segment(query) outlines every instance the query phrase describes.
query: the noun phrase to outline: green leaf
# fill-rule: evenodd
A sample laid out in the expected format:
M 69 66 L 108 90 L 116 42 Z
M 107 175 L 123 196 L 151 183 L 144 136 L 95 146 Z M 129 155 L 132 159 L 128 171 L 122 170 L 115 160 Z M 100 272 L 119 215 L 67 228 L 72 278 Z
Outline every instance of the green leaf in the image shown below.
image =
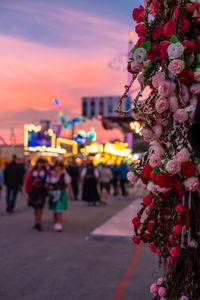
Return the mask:
M 160 171 L 159 167 L 155 167 L 152 173 L 156 175 L 159 173 L 160 173 Z
M 170 43 L 177 43 L 181 41 L 174 35 L 173 34 L 170 40 Z
M 131 53 L 134 53 L 137 48 L 138 48 L 137 45 L 138 44 L 135 44 L 131 51 Z
M 147 41 L 143 43 L 140 45 L 140 47 L 145 49 L 148 54 L 149 49 L 150 51 L 151 46 L 151 42 L 149 41 Z

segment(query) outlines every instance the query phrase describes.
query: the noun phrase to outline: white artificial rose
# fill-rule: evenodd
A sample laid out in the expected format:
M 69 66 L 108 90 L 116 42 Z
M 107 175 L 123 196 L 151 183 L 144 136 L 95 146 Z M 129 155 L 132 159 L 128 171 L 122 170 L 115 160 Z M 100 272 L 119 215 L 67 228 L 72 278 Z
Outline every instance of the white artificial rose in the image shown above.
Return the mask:
M 136 49 L 133 55 L 134 62 L 135 61 L 139 63 L 143 63 L 143 62 L 145 59 L 146 55 L 146 51 L 145 49 L 141 47 L 141 48 Z
M 179 57 L 183 54 L 184 50 L 184 46 L 179 42 L 177 43 L 170 44 L 167 50 L 167 52 L 170 60 L 171 59 L 175 59 Z

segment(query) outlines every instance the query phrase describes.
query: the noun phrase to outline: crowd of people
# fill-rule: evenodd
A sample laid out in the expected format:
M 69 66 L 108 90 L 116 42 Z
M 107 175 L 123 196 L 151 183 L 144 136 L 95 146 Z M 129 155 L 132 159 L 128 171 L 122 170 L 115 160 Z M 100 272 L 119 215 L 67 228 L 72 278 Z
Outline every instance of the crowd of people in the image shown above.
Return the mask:
M 119 166 L 108 166 L 105 164 L 99 164 L 96 168 L 90 160 L 83 166 L 78 166 L 75 160 L 69 163 L 66 167 L 62 161 L 56 161 L 54 165 L 50 165 L 47 160 L 43 158 L 39 158 L 33 167 L 29 159 L 22 163 L 19 160 L 14 154 L 11 162 L 7 163 L 4 169 L 0 168 L 0 191 L 5 184 L 6 188 L 6 195 L 7 213 L 11 214 L 14 212 L 18 191 L 27 192 L 28 206 L 33 207 L 35 223 L 32 229 L 42 231 L 43 212 L 46 202 L 48 202 L 48 208 L 53 211 L 54 225 L 54 230 L 61 232 L 63 228 L 62 222 L 63 212 L 67 209 L 68 203 L 68 198 L 75 201 L 79 199 L 87 202 L 89 206 L 102 205 L 106 205 L 108 201 L 108 195 L 112 193 L 114 197 L 121 193 L 124 196 L 128 195 L 126 187 L 127 181 L 128 166 L 124 162 Z

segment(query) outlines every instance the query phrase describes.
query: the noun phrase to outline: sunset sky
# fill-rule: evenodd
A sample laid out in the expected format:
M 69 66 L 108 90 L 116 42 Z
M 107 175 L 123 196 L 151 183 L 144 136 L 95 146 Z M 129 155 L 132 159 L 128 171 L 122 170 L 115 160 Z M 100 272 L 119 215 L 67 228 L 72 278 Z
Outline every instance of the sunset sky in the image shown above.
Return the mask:
M 123 66 L 120 66 L 121 72 L 109 68 L 108 63 L 120 53 L 127 51 L 128 31 L 135 26 L 131 16 L 133 7 L 140 5 L 142 1 L 134 0 L 25 0 L 0 0 L 0 84 L 0 95 L 1 99 L 0 114 L 0 135 L 4 137 L 9 144 L 10 128 L 14 128 L 18 144 L 23 141 L 23 123 L 37 123 L 42 119 L 49 119 L 54 122 L 58 122 L 58 115 L 52 100 L 55 96 L 61 101 L 65 115 L 67 119 L 80 115 L 81 111 L 81 96 L 110 96 L 121 95 L 128 74 L 122 71 Z M 98 121 L 93 122 L 87 121 L 81 128 L 85 127 L 89 128 L 93 126 L 97 128 L 97 132 L 99 139 L 119 137 L 117 130 L 104 132 Z

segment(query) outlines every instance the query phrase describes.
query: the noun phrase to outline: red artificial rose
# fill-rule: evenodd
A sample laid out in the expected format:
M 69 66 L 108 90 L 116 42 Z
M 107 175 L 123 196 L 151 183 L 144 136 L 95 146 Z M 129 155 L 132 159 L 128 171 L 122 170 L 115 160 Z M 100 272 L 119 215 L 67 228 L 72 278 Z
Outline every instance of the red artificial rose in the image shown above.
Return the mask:
M 195 171 L 195 166 L 192 162 L 188 161 L 189 162 L 182 162 L 181 165 L 181 173 L 184 177 L 188 178 L 193 176 Z
M 145 38 L 142 36 L 138 39 L 137 43 L 137 47 L 140 47 L 141 44 L 145 42 Z
M 194 75 L 193 71 L 189 70 L 190 69 L 186 69 L 184 70 L 178 75 L 179 79 L 179 80 L 182 84 L 187 86 L 188 88 L 191 85 L 194 79 Z
M 182 185 L 182 184 L 178 177 L 175 177 L 172 179 L 174 188 L 177 190 L 179 195 L 185 195 L 186 191 L 186 189 L 184 185 Z
M 178 213 L 183 214 L 185 209 L 184 210 L 184 206 L 182 204 L 178 204 L 176 207 L 177 214 Z
M 170 44 L 170 42 L 166 41 L 162 41 L 159 45 L 159 54 L 158 58 L 161 59 L 166 59 L 168 54 L 167 55 L 167 50 Z
M 175 34 L 176 25 L 176 21 L 172 19 L 168 22 L 167 22 L 165 26 L 164 27 L 164 35 L 169 38 L 174 34 Z
M 152 42 L 151 47 L 147 54 L 147 58 L 152 61 L 154 61 L 158 56 L 158 44 L 154 43 L 153 44 Z
M 170 259 L 172 258 L 168 259 L 168 264 L 173 264 L 175 260 L 176 259 Z
M 152 232 L 153 228 L 153 224 L 152 223 L 148 223 L 146 227 L 146 229 L 150 234 Z
M 186 17 L 183 17 L 180 29 L 181 34 L 182 33 L 186 33 L 189 29 L 190 25 L 189 22 Z
M 150 250 L 154 253 L 156 252 L 156 246 L 154 244 L 150 244 L 149 246 Z
M 157 25 L 155 29 L 152 34 L 153 39 L 159 40 L 163 38 L 163 34 L 164 26 L 162 25 Z
M 141 180 L 144 184 L 148 184 L 147 183 L 150 178 L 151 173 L 153 169 L 149 164 L 145 164 L 142 171 L 140 175 Z
M 178 247 L 172 247 L 170 253 L 173 258 L 175 258 L 179 257 L 179 255 L 180 251 Z
M 155 181 L 156 174 L 155 174 L 152 172 L 150 176 L 150 179 L 153 181 Z
M 174 234 L 179 235 L 181 233 L 182 225 L 175 225 L 173 228 L 173 230 Z
M 157 248 L 156 253 L 160 258 L 162 255 L 161 253 Z
M 139 8 L 135 8 L 133 11 L 132 16 L 135 22 L 136 21 L 138 23 L 140 23 L 144 21 L 145 14 L 146 12 L 145 13 L 145 9 L 144 7 L 140 5 L 140 6 Z
M 147 31 L 147 27 L 141 24 L 139 24 L 135 26 L 135 31 L 138 35 L 139 36 L 145 36 L 145 35 Z
M 131 64 L 129 62 L 127 65 L 127 71 L 133 74 L 133 72 L 131 68 Z
M 142 237 L 147 239 L 150 235 L 149 233 L 145 232 L 144 233 Z
M 177 19 L 179 15 L 180 6 L 178 6 L 174 11 L 174 17 Z M 186 14 L 186 10 L 184 10 L 184 15 L 183 13 L 184 17 Z
M 136 217 L 135 216 L 132 220 L 132 224 L 137 227 L 139 227 L 140 223 L 140 218 Z
M 160 174 L 159 172 L 156 176 L 155 181 L 156 185 L 157 185 L 162 188 L 171 188 L 172 186 L 172 184 L 169 174 L 162 172 Z
M 133 242 L 138 245 L 139 243 L 140 245 L 141 239 L 140 241 L 140 237 L 136 236 L 135 235 L 132 239 Z
M 183 41 L 182 44 L 185 48 L 186 47 L 186 49 L 184 51 L 184 53 L 189 54 L 195 51 L 196 49 L 196 48 L 195 44 L 191 41 L 185 40 L 187 41 Z
M 143 197 L 143 202 L 146 206 L 151 205 L 152 201 L 152 197 L 151 197 L 147 195 L 148 196 Z

